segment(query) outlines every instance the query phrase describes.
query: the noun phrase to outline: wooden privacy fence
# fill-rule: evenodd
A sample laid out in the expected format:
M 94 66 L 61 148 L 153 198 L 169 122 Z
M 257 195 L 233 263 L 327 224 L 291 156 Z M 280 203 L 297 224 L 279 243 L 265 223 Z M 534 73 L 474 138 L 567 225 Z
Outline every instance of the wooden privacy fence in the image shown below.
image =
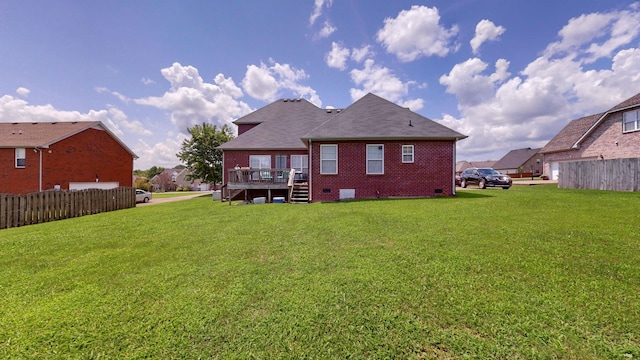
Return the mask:
M 561 188 L 571 188 L 622 191 L 640 191 L 640 179 L 639 175 L 640 165 L 640 158 L 629 158 L 627 159 L 595 160 L 582 161 L 562 162 L 559 165 L 559 171 L 558 186 Z
M 91 189 L 76 191 L 59 191 L 53 190 L 23 195 L 0 194 L 0 229 L 22 226 L 77 217 L 128 208 L 135 207 L 135 189 L 131 187 L 122 187 L 109 190 Z

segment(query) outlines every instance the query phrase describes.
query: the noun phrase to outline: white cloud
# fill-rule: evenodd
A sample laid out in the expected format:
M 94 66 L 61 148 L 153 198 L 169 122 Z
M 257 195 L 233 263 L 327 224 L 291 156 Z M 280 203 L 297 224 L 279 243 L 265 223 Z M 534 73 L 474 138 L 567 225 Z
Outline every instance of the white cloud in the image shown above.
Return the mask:
M 154 166 L 169 168 L 171 168 L 179 164 L 180 162 L 176 155 L 180 151 L 182 143 L 185 139 L 190 138 L 187 135 L 180 133 L 172 137 L 167 137 L 164 141 L 151 145 L 147 144 L 144 140 L 140 139 L 132 149 L 132 150 L 139 158 L 134 161 L 134 169 L 148 169 Z
M 331 51 L 325 56 L 325 62 L 329 67 L 334 68 L 341 70 L 346 70 L 346 61 L 350 54 L 350 50 L 346 48 L 341 47 L 337 42 L 333 42 Z
M 5 95 L 0 98 L 0 122 L 59 122 L 82 121 L 105 121 L 108 117 L 108 112 L 105 110 L 91 110 L 85 114 L 78 111 L 69 111 L 59 110 L 55 108 L 50 104 L 44 105 L 30 105 L 27 101 L 16 98 L 10 95 Z
M 460 106 L 464 107 L 477 105 L 495 97 L 494 89 L 495 83 L 505 79 L 509 75 L 506 71 L 509 63 L 503 59 L 498 60 L 496 64 L 496 72 L 490 75 L 481 74 L 487 69 L 488 65 L 478 58 L 472 58 L 453 67 L 449 74 L 441 76 L 440 83 L 446 86 L 446 92 L 455 95 L 458 99 Z
M 446 92 L 458 97 L 460 118 L 444 113 L 442 123 L 470 136 L 458 144 L 458 154 L 476 160 L 502 157 L 505 150 L 526 147 L 541 147 L 572 119 L 604 111 L 638 92 L 637 85 L 640 81 L 640 48 L 634 47 L 612 51 L 610 66 L 602 66 L 598 69 L 584 68 L 588 60 L 603 54 L 593 50 L 605 48 L 600 45 L 625 38 L 621 43 L 630 44 L 637 40 L 638 34 L 633 35 L 633 40 L 624 37 L 631 35 L 628 19 L 633 18 L 629 11 L 598 14 L 586 14 L 570 20 L 561 32 L 562 40 L 548 45 L 542 56 L 530 62 L 517 76 L 510 77 L 507 60 L 502 59 L 495 63 L 495 71 L 488 73 L 488 65 L 479 59 L 470 59 L 453 67 L 450 72 L 440 77 L 440 83 L 446 87 Z M 614 24 L 624 24 L 617 33 Z
M 216 125 L 230 124 L 235 119 L 251 111 L 250 107 L 245 103 L 237 99 L 243 95 L 241 90 L 237 87 L 231 78 L 226 78 L 221 73 L 216 76 L 213 83 L 204 82 L 196 68 L 192 66 L 184 66 L 175 62 L 172 66 L 161 70 L 162 75 L 170 84 L 170 88 L 163 96 L 134 99 L 135 103 L 172 111 L 170 117 L 173 124 L 177 126 L 180 131 L 184 131 L 188 128 L 206 122 Z
M 124 95 L 120 93 L 115 91 L 111 91 L 111 90 L 105 87 L 95 87 L 94 90 L 99 93 L 109 93 L 123 102 L 128 103 L 131 99 Z
M 629 10 L 615 11 L 607 13 L 598 13 L 584 14 L 578 17 L 570 19 L 568 23 L 559 31 L 560 41 L 549 44 L 544 52 L 546 58 L 567 56 L 577 57 L 581 63 L 592 63 L 601 58 L 611 58 L 616 50 L 631 43 L 640 33 L 640 13 L 636 6 L 631 6 Z
M 144 85 L 148 85 L 156 83 L 155 82 L 155 81 L 151 79 L 143 77 L 141 80 L 141 81 Z
M 121 133 L 128 133 L 142 135 L 147 136 L 151 136 L 152 132 L 144 127 L 144 125 L 140 121 L 134 120 L 129 120 L 126 114 L 120 109 L 114 106 L 109 106 L 108 110 L 109 116 L 111 120 L 112 127 L 117 129 Z
M 288 64 L 279 64 L 270 59 L 271 67 L 261 62 L 260 66 L 254 65 L 247 66 L 247 71 L 242 82 L 243 89 L 251 96 L 257 99 L 268 102 L 274 101 L 279 95 L 281 91 L 288 91 L 292 93 L 294 97 L 304 97 L 317 106 L 321 108 L 322 103 L 315 90 L 310 87 L 302 85 L 300 82 L 309 78 L 304 70 L 297 69 L 292 67 Z
M 364 62 L 364 68 L 360 69 L 355 69 L 350 72 L 351 80 L 358 86 L 362 87 L 358 89 L 354 88 L 350 89 L 351 99 L 355 101 L 370 92 L 396 103 L 410 107 L 413 111 L 417 111 L 423 107 L 423 99 L 417 99 L 403 100 L 407 95 L 409 90 L 409 86 L 415 84 L 412 82 L 403 82 L 393 74 L 390 69 L 376 65 L 372 59 L 369 59 Z
M 322 11 L 326 6 L 327 8 L 332 6 L 333 0 L 315 0 L 314 5 L 314 9 L 312 14 L 309 19 L 309 25 L 313 25 L 318 18 L 322 15 Z
M 492 22 L 483 18 L 476 26 L 474 38 L 470 42 L 471 47 L 474 54 L 477 54 L 481 45 L 487 41 L 495 41 L 505 32 L 505 28 L 501 26 L 497 26 Z
M 428 57 L 436 55 L 442 57 L 456 50 L 456 45 L 451 43 L 452 38 L 458 33 L 458 26 L 453 26 L 448 29 L 440 25 L 440 17 L 437 8 L 415 5 L 409 10 L 402 10 L 396 18 L 388 18 L 384 20 L 384 27 L 377 32 L 377 41 L 381 43 L 387 52 L 394 54 L 401 61 L 408 62 L 424 56 Z
M 374 54 L 369 45 L 366 45 L 360 48 L 356 48 L 351 50 L 351 59 L 357 62 L 362 62 L 365 58 L 369 58 L 373 56 Z
M 320 31 L 319 30 L 318 37 L 321 38 L 326 38 L 328 37 L 338 29 L 328 20 L 324 22 L 324 25 Z
M 19 87 L 16 91 L 17 94 L 23 97 L 27 97 L 30 93 L 30 90 L 26 88 L 22 87 Z

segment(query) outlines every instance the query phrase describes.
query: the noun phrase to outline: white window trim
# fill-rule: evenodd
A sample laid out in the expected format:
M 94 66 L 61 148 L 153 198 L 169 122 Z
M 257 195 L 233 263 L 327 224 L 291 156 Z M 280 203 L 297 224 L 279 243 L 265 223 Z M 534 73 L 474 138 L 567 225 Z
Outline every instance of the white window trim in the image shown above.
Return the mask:
M 15 151 L 15 168 L 26 168 L 26 149 L 24 148 L 16 148 Z M 18 160 L 20 160 L 20 159 L 24 161 L 24 165 L 18 165 Z
M 402 159 L 402 163 L 414 163 L 415 155 L 414 145 L 402 145 L 402 155 L 401 153 Z M 411 156 L 411 160 L 409 161 L 405 161 L 404 156 L 405 158 L 405 151 L 404 153 L 405 148 L 410 148 L 411 150 L 410 154 L 406 154 Z
M 635 132 L 640 130 L 640 109 L 637 109 L 629 111 L 623 113 L 622 128 L 623 133 Z M 625 121 L 627 116 L 630 116 L 630 114 L 634 114 L 635 115 L 635 119 L 631 121 Z M 625 124 L 634 124 L 634 127 L 631 129 L 625 130 Z
M 320 147 L 320 174 L 327 175 L 333 175 L 338 174 L 338 145 L 336 144 L 321 144 Z M 323 152 L 323 148 L 328 148 L 330 147 L 335 148 L 335 155 L 336 153 L 335 159 L 329 159 L 322 157 L 324 156 Z M 335 161 L 335 172 L 325 172 L 324 169 L 323 163 L 327 161 Z
M 366 174 L 369 175 L 384 175 L 384 144 L 367 144 L 366 147 Z M 379 159 L 370 159 L 369 157 L 369 153 L 368 149 L 371 147 L 382 147 L 382 157 Z M 381 167 L 382 171 L 379 173 L 375 173 L 370 171 L 369 166 L 370 161 L 380 161 L 382 165 Z
M 291 155 L 291 168 L 295 169 L 300 172 L 308 174 L 309 170 L 308 165 L 308 155 Z M 302 165 L 303 166 L 298 166 L 298 165 Z M 297 162 L 299 161 L 300 163 Z

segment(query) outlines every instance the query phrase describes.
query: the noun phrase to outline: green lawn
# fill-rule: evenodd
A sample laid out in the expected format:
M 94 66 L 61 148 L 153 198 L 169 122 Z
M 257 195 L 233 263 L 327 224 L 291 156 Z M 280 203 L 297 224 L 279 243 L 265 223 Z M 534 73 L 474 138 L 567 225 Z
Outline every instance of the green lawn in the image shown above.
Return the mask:
M 556 189 L 554 184 L 496 189 L 459 191 L 456 198 L 363 201 L 300 205 L 276 204 L 231 206 L 206 197 L 0 231 L 0 358 L 191 358 L 428 359 L 486 358 L 507 359 L 622 359 L 640 358 L 640 194 Z

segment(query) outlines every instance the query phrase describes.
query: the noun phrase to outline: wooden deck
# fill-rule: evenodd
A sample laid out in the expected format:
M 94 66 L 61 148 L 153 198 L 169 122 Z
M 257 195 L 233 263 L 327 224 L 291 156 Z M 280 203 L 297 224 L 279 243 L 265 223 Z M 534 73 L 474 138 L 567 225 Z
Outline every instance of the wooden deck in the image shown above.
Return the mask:
M 222 186 L 222 199 L 226 199 L 231 200 L 241 193 L 245 193 L 246 200 L 248 190 L 267 190 L 267 202 L 271 202 L 272 198 L 271 194 L 271 190 L 289 190 L 293 185 L 293 179 L 295 176 L 295 169 L 265 169 L 240 168 L 236 169 L 228 169 L 228 182 Z

